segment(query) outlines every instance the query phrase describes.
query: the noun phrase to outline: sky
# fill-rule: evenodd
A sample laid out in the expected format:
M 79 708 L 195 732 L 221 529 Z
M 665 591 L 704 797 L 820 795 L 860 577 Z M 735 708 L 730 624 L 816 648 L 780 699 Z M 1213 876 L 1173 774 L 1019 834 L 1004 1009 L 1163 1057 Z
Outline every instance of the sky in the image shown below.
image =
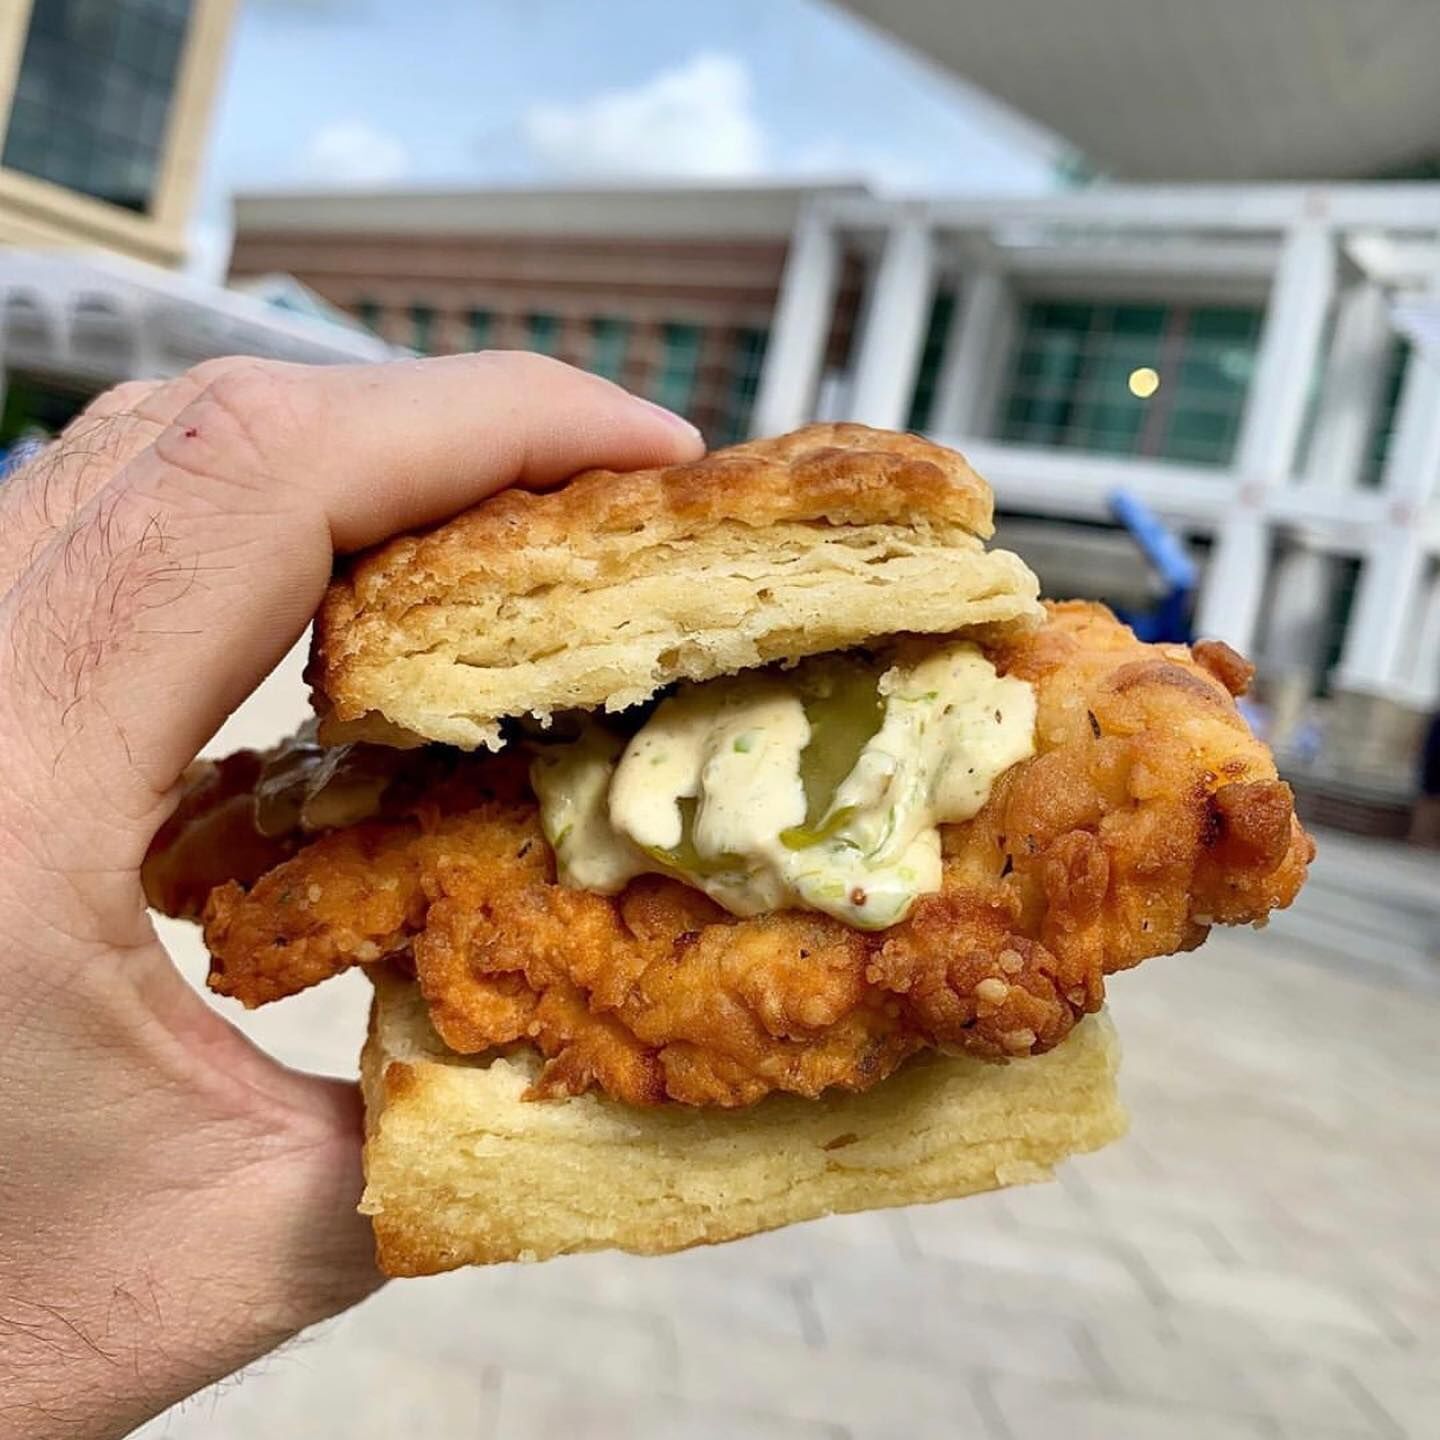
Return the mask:
M 790 176 L 862 178 L 891 193 L 1016 193 L 1053 185 L 1058 143 L 819 0 L 241 0 L 193 238 L 199 272 L 220 274 L 228 246 L 228 196 L 238 189 L 469 185 L 676 177 L 723 179 Z

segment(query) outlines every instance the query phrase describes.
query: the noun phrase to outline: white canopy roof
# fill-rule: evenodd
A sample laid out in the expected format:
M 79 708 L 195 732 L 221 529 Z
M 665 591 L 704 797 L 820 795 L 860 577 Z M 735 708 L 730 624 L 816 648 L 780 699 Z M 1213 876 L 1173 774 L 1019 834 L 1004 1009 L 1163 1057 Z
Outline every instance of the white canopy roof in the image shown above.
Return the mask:
M 1440 155 L 1440 5 L 1431 0 L 1035 0 L 838 0 L 841 4 L 949 70 L 1065 137 L 1100 169 L 1135 179 L 1371 178 Z
M 282 309 L 257 296 L 242 294 L 170 271 L 99 252 L 0 250 L 0 366 L 27 366 L 104 385 L 129 377 L 172 375 L 203 359 L 237 353 L 311 364 L 382 360 L 404 353 L 356 325 Z

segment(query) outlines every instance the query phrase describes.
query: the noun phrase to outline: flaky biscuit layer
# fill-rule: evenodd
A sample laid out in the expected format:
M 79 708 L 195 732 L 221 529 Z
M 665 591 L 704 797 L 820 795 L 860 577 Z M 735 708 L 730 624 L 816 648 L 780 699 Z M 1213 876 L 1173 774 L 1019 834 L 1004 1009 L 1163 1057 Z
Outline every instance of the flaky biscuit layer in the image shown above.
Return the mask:
M 696 463 L 624 474 L 593 471 L 548 494 L 508 491 L 426 534 L 398 539 L 359 560 L 332 584 L 318 618 L 310 678 L 329 738 L 431 739 L 467 748 L 499 745 L 499 719 L 574 709 L 624 709 L 678 679 L 703 680 L 776 661 L 844 648 L 896 632 L 939 633 L 1008 625 L 1038 616 L 1036 580 L 1016 556 L 982 548 L 991 530 L 991 491 L 959 455 L 914 436 L 828 423 L 717 452 Z

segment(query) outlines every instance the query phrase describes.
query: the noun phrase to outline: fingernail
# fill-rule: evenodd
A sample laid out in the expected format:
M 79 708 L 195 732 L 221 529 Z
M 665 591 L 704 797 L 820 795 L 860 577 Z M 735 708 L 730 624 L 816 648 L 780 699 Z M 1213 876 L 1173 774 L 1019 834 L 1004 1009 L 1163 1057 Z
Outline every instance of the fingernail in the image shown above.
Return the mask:
M 644 397 L 632 396 L 637 403 L 661 417 L 672 426 L 696 438 L 701 438 L 701 433 L 697 426 L 682 416 Z

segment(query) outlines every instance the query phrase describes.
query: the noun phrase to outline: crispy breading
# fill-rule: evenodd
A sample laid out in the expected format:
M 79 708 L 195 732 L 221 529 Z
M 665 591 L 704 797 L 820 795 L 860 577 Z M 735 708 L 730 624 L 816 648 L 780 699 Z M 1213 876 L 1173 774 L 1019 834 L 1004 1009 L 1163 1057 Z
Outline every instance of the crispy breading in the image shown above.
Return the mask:
M 935 633 L 1037 620 L 1036 579 L 1015 555 L 981 546 L 991 530 L 991 491 L 959 454 L 922 439 L 851 424 L 824 424 L 715 452 L 696 462 L 626 474 L 592 471 L 549 493 L 507 490 L 427 533 L 394 539 L 336 575 L 317 618 L 309 676 L 328 739 L 430 739 L 465 748 L 500 747 L 500 718 L 568 709 L 626 709 L 678 679 L 701 681 L 768 663 L 857 645 L 875 635 L 905 630 Z
M 528 1039 L 549 1059 L 530 1092 L 540 1098 L 598 1089 L 635 1104 L 749 1105 L 773 1090 L 814 1096 L 831 1087 L 866 1090 L 919 1050 L 934 1047 L 999 1060 L 1050 1050 L 1103 1001 L 1105 975 L 1200 943 L 1213 923 L 1255 923 L 1295 898 L 1313 850 L 1266 748 L 1251 736 L 1227 688 L 1246 678 L 1234 652 L 1141 644 L 1101 606 L 1051 605 L 1045 626 L 989 647 L 996 666 L 1037 688 L 1037 755 L 1006 772 L 974 820 L 943 828 L 944 886 L 888 931 L 858 932 L 827 916 L 795 910 L 741 920 L 677 881 L 647 875 L 613 898 L 560 887 L 518 756 L 472 759 L 406 820 L 357 826 L 317 840 L 246 890 L 234 882 L 214 891 L 205 914 L 214 988 L 254 1006 L 383 955 L 408 955 L 442 1039 L 461 1054 Z

